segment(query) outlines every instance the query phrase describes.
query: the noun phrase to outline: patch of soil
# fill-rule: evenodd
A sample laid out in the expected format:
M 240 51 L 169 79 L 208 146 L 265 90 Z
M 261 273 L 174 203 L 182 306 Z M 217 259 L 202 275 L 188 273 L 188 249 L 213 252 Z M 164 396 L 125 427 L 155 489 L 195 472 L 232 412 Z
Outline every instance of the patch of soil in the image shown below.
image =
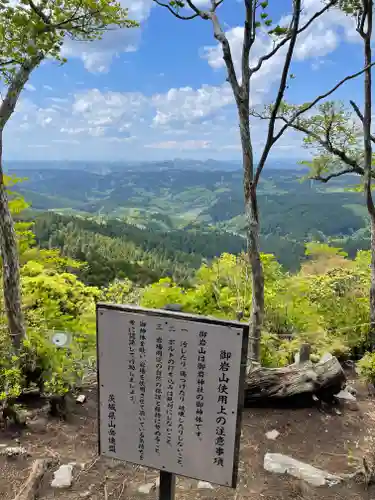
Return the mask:
M 352 473 L 360 464 L 365 450 L 372 447 L 371 439 L 375 434 L 375 400 L 370 400 L 365 390 L 356 383 L 358 391 L 358 410 L 343 407 L 337 412 L 325 413 L 316 408 L 302 409 L 254 409 L 244 410 L 238 485 L 236 490 L 217 488 L 210 490 L 197 490 L 197 481 L 181 478 L 177 481 L 176 499 L 181 500 L 205 499 L 236 500 L 322 500 L 368 500 L 375 499 L 375 489 L 352 481 L 333 487 L 314 488 L 301 481 L 295 480 L 287 476 L 268 473 L 263 468 L 263 459 L 266 452 L 276 452 L 286 454 L 335 474 Z M 0 432 L 0 444 L 25 446 L 31 457 L 10 459 L 0 456 L 0 499 L 12 500 L 26 478 L 34 459 L 41 457 L 51 457 L 61 464 L 75 462 L 73 485 L 70 489 L 59 490 L 51 488 L 52 474 L 57 465 L 46 475 L 41 486 L 39 500 L 76 500 L 84 498 L 95 500 L 155 499 L 159 496 L 155 490 L 149 495 L 142 495 L 137 492 L 139 485 L 157 480 L 158 472 L 129 464 L 97 457 L 97 411 L 96 388 L 89 388 L 84 391 L 88 400 L 82 405 L 76 405 L 68 421 L 49 420 L 45 428 L 32 430 L 26 429 L 16 434 L 10 429 Z M 276 428 L 281 433 L 275 441 L 267 440 L 265 433 Z

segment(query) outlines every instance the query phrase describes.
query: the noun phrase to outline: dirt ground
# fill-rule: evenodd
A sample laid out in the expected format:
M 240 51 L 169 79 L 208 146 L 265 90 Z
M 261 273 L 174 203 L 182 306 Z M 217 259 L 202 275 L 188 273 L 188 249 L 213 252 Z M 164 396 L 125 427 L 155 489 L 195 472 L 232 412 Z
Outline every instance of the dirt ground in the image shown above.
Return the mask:
M 263 459 L 266 451 L 283 453 L 336 474 L 352 472 L 361 462 L 365 449 L 375 448 L 371 438 L 375 436 L 375 399 L 370 399 L 363 387 L 359 387 L 358 400 L 358 409 L 341 408 L 338 412 L 325 413 L 316 408 L 294 410 L 288 409 L 253 409 L 244 411 L 241 445 L 241 455 L 238 486 L 236 490 L 217 488 L 210 490 L 197 489 L 197 481 L 178 478 L 176 494 L 177 499 L 264 500 L 324 499 L 329 500 L 375 500 L 375 487 L 366 488 L 363 484 L 353 481 L 333 487 L 315 488 L 286 476 L 268 473 L 263 468 Z M 45 477 L 38 496 L 42 500 L 76 500 L 84 498 L 95 500 L 155 499 L 159 497 L 155 491 L 149 495 L 143 495 L 137 492 L 138 487 L 157 478 L 158 472 L 127 464 L 97 458 L 96 388 L 87 388 L 87 401 L 82 405 L 76 405 L 68 422 L 50 420 L 46 428 L 17 432 L 9 430 L 0 432 L 0 444 L 25 446 L 31 456 L 27 458 L 11 458 L 0 457 L 0 500 L 12 500 L 29 473 L 34 458 L 50 456 L 56 460 L 56 464 Z M 76 462 L 72 487 L 66 491 L 51 488 L 52 473 L 59 465 Z M 267 440 L 265 433 L 276 428 L 281 433 L 275 441 Z

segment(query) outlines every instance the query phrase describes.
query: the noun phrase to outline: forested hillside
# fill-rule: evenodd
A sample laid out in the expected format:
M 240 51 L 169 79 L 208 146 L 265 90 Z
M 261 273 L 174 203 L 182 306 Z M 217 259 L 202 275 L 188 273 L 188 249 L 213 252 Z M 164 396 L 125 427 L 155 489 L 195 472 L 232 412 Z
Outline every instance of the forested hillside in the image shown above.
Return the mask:
M 8 170 L 26 179 L 17 188 L 32 205 L 31 217 L 37 217 L 36 236 L 41 245 L 55 244 L 69 255 L 88 258 L 88 251 L 79 253 L 77 245 L 84 240 L 91 253 L 109 254 L 108 244 L 111 248 L 112 260 L 120 261 L 132 256 L 126 267 L 131 274 L 133 266 L 142 282 L 147 277 L 138 272 L 136 261 L 148 262 L 153 254 L 150 275 L 150 279 L 167 271 L 180 279 L 188 274 L 186 268 L 196 268 L 204 257 L 209 259 L 224 252 L 237 253 L 245 248 L 244 231 L 242 171 L 236 170 L 218 170 L 201 163 L 198 171 L 193 162 L 188 170 L 186 163 L 166 164 L 116 165 L 87 165 L 80 170 L 58 168 L 52 163 L 36 167 L 14 165 Z M 330 242 L 343 248 L 353 257 L 358 249 L 366 249 L 369 245 L 366 210 L 363 204 L 363 195 L 348 189 L 358 181 L 352 176 L 332 181 L 329 185 L 303 180 L 303 169 L 268 169 L 259 187 L 261 218 L 261 251 L 274 254 L 285 269 L 297 270 L 303 257 L 306 241 Z M 46 211 L 65 215 L 64 219 L 42 215 Z M 103 283 L 99 276 L 93 282 Z M 115 271 L 110 271 L 107 275 L 111 278 Z M 223 164 L 219 163 L 215 166 L 223 169 Z M 63 244 L 65 232 L 67 237 Z

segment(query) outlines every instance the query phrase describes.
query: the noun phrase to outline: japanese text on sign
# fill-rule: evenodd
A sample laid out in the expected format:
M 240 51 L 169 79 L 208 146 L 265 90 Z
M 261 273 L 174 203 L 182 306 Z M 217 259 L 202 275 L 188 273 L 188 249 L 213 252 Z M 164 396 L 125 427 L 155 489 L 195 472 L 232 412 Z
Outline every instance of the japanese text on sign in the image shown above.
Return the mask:
M 246 340 L 244 325 L 213 320 L 200 321 L 200 317 L 182 316 L 172 312 L 151 311 L 140 308 L 98 305 L 98 339 L 100 402 L 100 435 L 101 453 L 106 456 L 232 487 L 235 475 L 239 434 L 239 404 L 241 364 L 246 357 Z

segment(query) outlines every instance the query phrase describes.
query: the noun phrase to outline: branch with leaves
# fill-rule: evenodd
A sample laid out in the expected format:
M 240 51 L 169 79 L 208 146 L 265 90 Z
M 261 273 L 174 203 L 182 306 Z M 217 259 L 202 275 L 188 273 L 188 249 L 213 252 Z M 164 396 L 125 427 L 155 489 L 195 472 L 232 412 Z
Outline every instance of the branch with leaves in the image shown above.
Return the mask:
M 26 334 L 22 306 L 19 256 L 14 223 L 10 212 L 8 197 L 2 163 L 3 139 L 4 128 L 14 111 L 21 93 L 31 74 L 46 57 L 62 62 L 66 61 L 61 55 L 61 49 L 66 36 L 80 41 L 90 41 L 102 38 L 104 31 L 112 27 L 127 28 L 136 27 L 137 23 L 128 19 L 127 10 L 114 0 L 61 0 L 57 3 L 53 0 L 21 0 L 13 4 L 6 0 L 0 0 L 0 79 L 6 88 L 5 95 L 0 105 L 0 252 L 1 256 L 4 302 L 7 316 L 9 335 L 13 344 L 14 352 L 18 353 Z

